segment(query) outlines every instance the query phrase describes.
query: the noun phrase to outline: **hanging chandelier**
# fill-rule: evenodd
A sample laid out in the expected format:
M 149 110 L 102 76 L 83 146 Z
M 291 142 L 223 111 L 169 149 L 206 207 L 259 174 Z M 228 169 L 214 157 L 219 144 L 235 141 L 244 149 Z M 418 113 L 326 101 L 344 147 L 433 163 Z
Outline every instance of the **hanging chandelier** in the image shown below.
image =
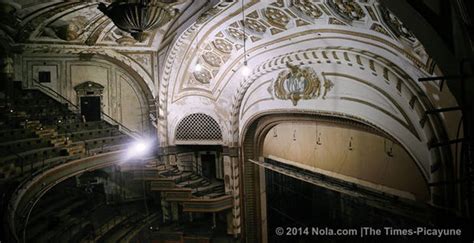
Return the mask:
M 158 0 L 116 0 L 107 6 L 103 3 L 99 4 L 98 9 L 111 19 L 118 28 L 131 34 L 133 38 L 140 42 L 145 41 L 149 35 L 148 31 L 161 27 L 170 21 L 176 15 L 176 9 L 171 8 L 171 6 Z

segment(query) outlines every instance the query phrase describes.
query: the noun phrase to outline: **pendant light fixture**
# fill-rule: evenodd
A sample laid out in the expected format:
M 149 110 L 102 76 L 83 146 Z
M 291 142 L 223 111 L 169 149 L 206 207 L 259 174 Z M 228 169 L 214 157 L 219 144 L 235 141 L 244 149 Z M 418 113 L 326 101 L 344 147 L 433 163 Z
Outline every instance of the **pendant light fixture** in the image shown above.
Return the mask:
M 158 0 L 116 0 L 107 6 L 103 3 L 99 3 L 98 9 L 111 19 L 118 28 L 131 34 L 134 39 L 141 42 L 145 41 L 150 36 L 148 32 L 163 26 L 171 20 L 176 14 L 176 9 L 171 8 L 171 5 L 162 2 Z

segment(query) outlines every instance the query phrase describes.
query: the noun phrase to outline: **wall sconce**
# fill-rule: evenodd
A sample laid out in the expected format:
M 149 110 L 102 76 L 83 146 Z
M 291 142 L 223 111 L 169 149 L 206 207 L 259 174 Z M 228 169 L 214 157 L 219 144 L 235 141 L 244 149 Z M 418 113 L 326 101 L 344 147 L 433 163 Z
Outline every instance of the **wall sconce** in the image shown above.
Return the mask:
M 348 149 L 351 151 L 353 150 L 352 143 L 353 137 L 351 136 L 350 138 L 349 145 Z

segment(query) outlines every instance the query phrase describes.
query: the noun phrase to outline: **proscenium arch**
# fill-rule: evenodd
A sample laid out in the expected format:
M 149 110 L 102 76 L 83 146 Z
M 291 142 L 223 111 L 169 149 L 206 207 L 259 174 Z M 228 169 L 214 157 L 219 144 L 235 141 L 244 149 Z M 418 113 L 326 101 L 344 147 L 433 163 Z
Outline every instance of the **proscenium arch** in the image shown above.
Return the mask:
M 231 128 L 229 137 L 233 140 L 230 142 L 231 146 L 241 148 L 246 146 L 244 134 L 247 134 L 246 130 L 250 125 L 252 121 L 263 113 L 256 113 L 247 121 L 241 120 L 242 105 L 243 101 L 254 81 L 253 76 L 261 72 L 277 72 L 286 67 L 286 60 L 287 52 L 277 56 L 275 60 L 268 57 L 262 56 L 260 58 L 254 57 L 254 60 L 270 60 L 266 63 L 251 63 L 250 66 L 254 67 L 256 71 L 251 75 L 244 79 L 240 78 L 236 72 L 235 76 L 231 76 L 227 77 L 230 83 L 239 83 L 237 89 L 231 91 L 233 96 L 231 116 Z M 424 166 L 423 174 L 430 182 L 444 180 L 451 180 L 453 176 L 451 172 L 450 152 L 448 148 L 430 150 L 433 161 L 442 165 L 438 166 L 429 164 L 432 161 L 427 161 L 427 165 Z M 401 87 L 410 87 L 413 93 L 421 96 L 414 96 L 416 101 L 413 103 L 420 115 L 434 106 L 429 101 L 423 97 L 424 91 L 416 84 L 411 75 L 405 74 L 400 76 L 402 82 L 409 82 Z M 430 117 L 431 119 L 426 122 L 424 128 L 418 129 L 418 132 L 424 133 L 431 129 L 430 136 L 426 136 L 425 144 L 419 144 L 428 150 L 428 141 L 431 139 L 437 139 L 441 140 L 446 136 L 444 128 L 440 121 L 435 117 Z M 431 199 L 433 204 L 444 204 L 451 196 L 454 190 L 454 186 L 450 185 L 442 188 L 432 188 Z M 278 107 L 278 106 L 266 112 L 295 112 L 299 109 L 295 107 Z M 378 128 L 386 133 L 388 133 L 382 124 L 376 125 L 367 119 L 363 119 L 359 116 L 360 121 Z M 304 66 L 309 64 L 302 58 L 292 58 L 291 64 Z M 343 112 L 337 113 L 328 111 L 329 115 L 337 115 L 343 117 L 353 117 L 350 112 Z M 404 146 L 405 150 L 413 152 L 413 148 L 408 145 L 399 138 L 395 140 Z M 239 219 L 240 211 L 240 202 L 233 202 L 236 206 L 234 217 Z M 361 50 L 368 57 L 373 57 L 377 56 L 369 50 Z M 305 113 L 318 112 L 314 108 L 304 110 L 300 108 L 300 113 Z M 418 118 L 410 121 L 418 127 L 422 116 L 417 115 Z M 391 64 L 390 69 L 399 72 L 403 70 L 395 64 Z M 242 154 L 240 166 L 246 161 L 246 155 Z M 380 60 L 375 59 L 374 62 L 381 62 L 388 59 L 381 58 Z M 390 137 L 396 137 L 397 134 L 392 131 Z M 423 161 L 417 160 L 419 169 Z M 243 174 L 242 167 L 238 173 Z M 292 53 L 299 51 L 293 48 Z M 243 178 L 241 176 L 237 175 L 236 178 Z M 432 169 L 438 167 L 437 171 Z M 414 112 L 412 108 L 409 112 Z M 410 101 L 406 100 L 407 105 Z M 268 64 L 273 63 L 273 65 Z
M 402 88 L 406 87 L 411 90 L 411 93 L 416 94 L 414 102 L 415 106 L 420 105 L 419 110 L 423 112 L 433 107 L 429 102 L 425 102 L 422 97 L 417 96 L 424 93 L 411 77 L 413 73 L 409 75 L 404 72 L 395 63 L 389 62 L 383 57 L 389 55 L 390 60 L 395 60 L 399 62 L 403 61 L 402 55 L 398 55 L 395 53 L 402 50 L 395 48 L 395 44 L 388 42 L 379 37 L 373 38 L 366 34 L 358 37 L 359 39 L 342 37 L 344 46 L 357 46 L 364 49 L 360 49 L 361 53 L 368 56 L 377 62 L 384 62 L 394 73 L 398 73 L 404 83 Z M 218 103 L 221 97 L 227 95 L 235 95 L 232 110 L 232 134 L 229 136 L 234 138 L 230 143 L 237 143 L 239 133 L 235 130 L 238 126 L 238 116 L 241 99 L 246 92 L 246 88 L 252 83 L 246 82 L 241 82 L 239 87 L 235 87 L 239 82 L 238 72 L 232 72 L 231 68 L 236 71 L 241 67 L 241 63 L 243 56 L 240 55 L 235 57 L 229 65 L 224 67 L 225 70 L 221 71 L 217 79 L 222 80 L 228 80 L 226 84 L 222 84 L 213 95 L 213 97 L 203 96 Z M 249 59 L 249 65 L 257 68 L 265 66 L 253 60 L 266 60 L 272 57 L 271 52 L 271 48 L 276 49 L 281 48 L 281 45 L 275 44 L 276 46 L 256 48 Z M 428 126 L 432 126 L 431 123 L 438 128 L 433 130 L 437 140 L 441 141 L 446 137 L 443 133 L 443 129 L 439 121 L 435 121 L 437 118 L 429 117 Z M 319 38 L 310 37 L 309 39 L 303 40 L 306 44 L 299 42 L 298 45 L 291 45 L 291 48 L 302 49 L 304 45 L 308 46 L 312 44 L 317 46 Z M 168 91 L 169 85 L 165 85 L 161 93 L 167 97 L 171 94 L 172 90 Z M 237 89 L 237 93 L 225 93 L 225 89 L 233 89 Z M 188 95 L 191 96 L 202 96 L 198 91 Z M 372 41 L 370 46 L 359 38 L 366 38 L 366 41 Z M 295 59 L 292 64 L 299 64 L 302 60 Z M 167 121 L 162 121 L 161 126 L 167 127 Z M 284 43 L 286 49 L 290 48 L 288 43 Z M 382 42 L 374 45 L 374 40 Z M 278 63 L 284 66 L 285 61 Z M 341 35 L 333 40 L 337 41 L 339 37 L 345 35 Z M 356 49 L 347 47 L 346 50 Z M 253 79 L 251 76 L 245 80 Z M 298 37 L 301 38 L 307 34 Z M 406 63 L 410 60 L 404 60 Z M 276 65 L 270 68 L 274 69 Z M 292 43 L 296 41 L 299 40 L 293 40 Z M 420 73 L 416 75 L 424 75 Z
M 240 211 L 236 216 L 241 220 L 242 230 L 244 237 L 251 242 L 259 242 L 258 236 L 262 236 L 262 229 L 260 224 L 261 216 L 261 203 L 260 195 L 261 195 L 259 179 L 261 171 L 258 166 L 249 161 L 249 159 L 258 161 L 263 151 L 263 143 L 266 136 L 273 127 L 284 122 L 303 122 L 310 121 L 312 122 L 325 121 L 342 124 L 369 132 L 396 142 L 389 134 L 370 124 L 366 124 L 354 118 L 348 117 L 337 117 L 327 114 L 321 114 L 306 112 L 282 111 L 260 114 L 252 118 L 244 127 L 242 135 L 242 145 L 240 149 L 241 156 L 240 173 L 241 175 L 239 181 L 240 186 L 239 197 Z M 423 180 L 428 191 L 428 180 Z M 253 211 L 246 209 L 249 204 Z M 418 168 L 421 175 L 421 169 Z
M 430 191 L 427 178 L 424 177 L 421 169 L 411 156 L 407 153 L 406 149 L 389 135 L 375 128 L 368 126 L 350 118 L 344 118 L 314 114 L 282 114 L 267 115 L 258 120 L 258 126 L 256 131 L 255 138 L 258 142 L 257 147 L 258 157 L 271 155 L 276 159 L 282 159 L 283 164 L 287 159 L 290 164 L 299 165 L 309 170 L 320 169 L 319 173 L 331 172 L 327 175 L 349 182 L 402 198 L 419 202 L 426 202 L 430 200 Z M 334 135 L 326 130 L 345 132 L 352 142 L 353 135 L 355 140 L 348 145 L 354 149 L 346 147 L 347 137 Z M 324 150 L 314 148 L 311 139 L 317 140 L 309 131 L 314 128 L 318 133 L 317 145 Z M 394 154 L 388 153 L 387 141 L 394 143 L 388 147 L 395 146 Z M 373 169 L 377 170 L 377 175 L 385 175 L 381 178 L 365 172 Z M 372 144 L 373 139 L 384 139 L 383 143 Z M 291 129 L 281 129 L 280 125 L 284 128 L 293 127 L 293 138 L 287 133 L 291 133 Z M 402 170 L 405 177 L 400 179 L 398 172 Z M 391 170 L 386 171 L 380 169 L 390 165 Z M 277 129 L 272 137 L 269 133 L 273 128 Z M 379 157 L 382 149 L 379 145 L 383 145 L 383 159 Z M 292 152 L 286 148 L 298 149 L 299 152 Z M 366 156 L 377 156 L 378 159 L 370 159 Z M 345 154 L 344 159 L 335 154 Z M 379 149 L 363 149 L 367 146 Z M 273 140 L 280 141 L 281 146 L 277 144 Z M 333 145 L 337 140 L 339 145 Z M 358 151 L 353 155 L 352 150 Z M 361 166 L 365 167 L 358 172 Z M 327 141 L 332 145 L 328 146 Z M 319 136 L 325 134 L 323 138 Z
M 404 145 L 394 137 L 379 127 L 364 120 L 362 120 L 356 117 L 343 114 L 330 113 L 326 113 L 314 111 L 294 110 L 279 110 L 275 111 L 270 111 L 257 114 L 247 121 L 243 126 L 242 134 L 240 144 L 244 144 L 247 135 L 253 124 L 257 124 L 254 138 L 255 138 L 257 142 L 255 146 L 257 152 L 261 154 L 263 147 L 263 140 L 270 129 L 274 126 L 280 123 L 285 122 L 314 121 L 315 122 L 322 121 L 345 125 L 351 127 L 372 133 L 381 137 L 384 137 L 399 144 L 405 151 L 408 151 L 406 145 Z M 428 185 L 429 179 L 423 171 L 419 164 L 415 163 L 426 184 Z M 267 122 L 263 128 L 261 122 L 261 121 Z M 411 155 L 409 156 L 415 161 L 417 161 Z
M 377 86 L 372 86 L 381 92 L 385 92 L 388 99 L 397 98 L 401 101 L 390 100 L 391 104 L 397 107 L 402 104 L 397 102 L 404 101 L 403 108 L 397 108 L 401 111 L 411 113 L 410 118 L 406 117 L 406 120 L 413 128 L 406 127 L 414 133 L 413 141 L 418 140 L 419 146 L 423 146 L 428 151 L 428 145 L 420 144 L 420 142 L 424 142 L 428 143 L 431 139 L 436 138 L 440 140 L 446 136 L 444 128 L 436 117 L 432 117 L 423 125 L 420 124 L 426 110 L 432 109 L 433 105 L 427 100 L 422 98 L 423 91 L 408 74 L 404 73 L 391 62 L 366 50 L 361 50 L 356 55 L 358 59 L 363 59 L 371 61 L 373 66 L 379 63 L 383 63 L 385 70 L 396 75 L 396 79 L 391 81 L 390 85 L 385 85 L 381 74 L 371 78 L 377 82 L 365 81 L 355 77 L 346 76 L 353 70 L 359 70 L 352 67 L 344 69 L 332 74 L 370 85 L 377 83 L 382 83 Z M 241 142 L 240 137 L 242 126 L 241 122 L 246 119 L 242 117 L 243 108 L 242 104 L 249 90 L 260 77 L 286 69 L 286 63 L 303 66 L 312 65 L 317 65 L 314 59 L 304 58 L 311 55 L 312 49 L 308 50 L 296 51 L 280 55 L 274 58 L 268 60 L 262 57 L 265 62 L 255 66 L 254 73 L 244 80 L 240 85 L 234 96 L 231 115 L 231 123 L 232 133 L 230 137 L 234 146 L 240 146 Z M 432 154 L 431 163 L 442 163 L 447 160 L 449 153 L 448 149 L 441 150 L 444 152 Z M 318 51 L 328 52 L 328 55 L 336 55 L 334 51 L 342 52 L 346 49 L 339 50 L 328 48 L 322 48 Z M 425 163 L 429 161 L 420 161 L 425 158 L 419 154 L 416 159 L 420 163 Z M 373 117 L 363 117 L 360 115 L 364 120 L 376 122 Z M 343 111 L 338 112 L 343 114 L 354 116 L 353 112 Z M 377 72 L 370 70 L 369 66 L 364 64 L 365 72 Z M 427 177 L 429 165 L 425 165 L 424 173 Z M 411 151 L 412 155 L 421 151 L 414 151 L 412 148 L 407 151 Z M 399 141 L 407 146 L 407 141 L 402 141 L 399 136 Z M 331 66 L 338 65 L 333 59 Z M 351 48 L 346 50 L 352 52 L 357 49 Z M 309 111 L 314 108 L 305 107 Z M 392 130 L 392 136 L 397 136 Z M 317 71 L 325 70 L 323 67 Z M 364 113 L 362 107 L 360 112 Z M 343 54 L 338 54 L 341 58 Z M 323 59 L 323 64 L 327 60 Z M 344 64 L 344 61 L 338 62 Z M 418 135 L 422 135 L 421 139 Z

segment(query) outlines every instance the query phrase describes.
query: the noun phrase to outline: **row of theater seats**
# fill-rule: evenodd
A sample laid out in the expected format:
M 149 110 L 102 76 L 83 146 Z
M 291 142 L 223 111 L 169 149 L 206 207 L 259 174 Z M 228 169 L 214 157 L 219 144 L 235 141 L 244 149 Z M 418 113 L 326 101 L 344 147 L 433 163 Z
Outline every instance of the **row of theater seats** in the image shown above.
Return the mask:
M 141 241 L 133 241 L 132 239 L 140 232 L 149 230 L 148 226 L 149 222 L 159 219 L 159 212 L 154 212 L 147 215 L 143 214 L 143 207 L 138 213 L 135 208 L 128 211 L 128 215 L 119 216 L 111 220 L 106 224 L 102 225 L 102 231 L 98 231 L 95 235 L 94 239 L 87 239 L 80 242 L 92 243 L 99 242 L 143 242 Z M 135 206 L 139 206 L 136 203 Z
M 172 190 L 176 188 L 190 189 L 192 198 L 189 199 L 208 199 L 217 198 L 225 195 L 224 182 L 221 180 L 207 178 L 194 171 L 183 171 L 176 165 L 169 165 L 162 162 L 156 162 L 159 164 L 152 163 L 144 166 L 142 165 L 127 167 L 127 165 L 122 165 L 124 170 L 132 170 L 134 174 L 133 175 L 136 180 L 141 180 L 143 179 L 150 182 L 150 187 L 151 191 L 166 191 L 167 188 Z M 173 182 L 173 186 L 165 188 L 159 186 L 155 186 L 154 183 L 157 180 L 162 180 L 165 179 Z
M 36 172 L 44 170 L 62 163 L 86 156 L 115 150 L 123 148 L 130 138 L 120 132 L 118 128 L 103 121 L 85 122 L 79 114 L 69 110 L 67 105 L 59 102 L 37 90 L 28 90 L 16 89 L 13 97 L 0 99 L 0 181 L 13 180 L 19 180 Z
M 114 126 L 104 121 L 86 121 L 77 112 L 71 111 L 67 105 L 59 102 L 38 90 L 24 90 L 16 88 L 15 95 L 7 99 L 0 93 L 0 189 L 8 187 L 14 188 L 22 182 L 42 171 L 73 160 L 101 153 L 123 149 L 131 142 L 131 138 L 120 131 L 118 126 Z M 81 191 L 75 184 L 75 177 L 47 192 L 34 207 L 27 224 L 26 237 L 26 242 L 96 242 L 108 238 L 121 238 L 134 227 L 128 227 L 150 216 L 143 214 L 142 201 L 125 205 L 110 206 L 106 204 L 104 191 Z M 2 212 L 9 197 L 6 192 L 2 197 Z M 114 230 L 119 230 L 114 234 L 107 233 Z
M 155 160 L 150 160 L 141 163 L 120 165 L 121 171 L 131 172 L 135 180 L 140 181 L 144 180 L 150 191 L 150 196 L 160 199 L 161 212 L 161 217 L 156 221 L 149 224 L 148 233 L 135 234 L 132 242 L 141 242 L 151 238 L 159 242 L 233 242 L 231 238 L 227 237 L 225 216 L 229 209 L 219 209 L 224 202 L 212 206 L 215 214 L 210 213 L 205 209 L 209 209 L 208 204 L 201 204 L 197 210 L 193 210 L 184 211 L 184 204 L 188 202 L 196 203 L 217 200 L 230 196 L 225 193 L 225 189 L 223 181 L 218 179 L 211 179 L 202 175 L 195 170 L 188 171 L 179 166 L 166 164 L 161 161 Z M 178 205 L 177 212 L 172 212 L 173 204 Z M 179 194 L 181 192 L 190 192 L 189 194 L 185 193 Z
M 142 221 L 146 216 L 143 212 L 141 201 L 118 205 L 107 205 L 103 189 L 99 186 L 92 189 L 76 186 L 74 177 L 49 191 L 38 204 L 33 211 L 27 227 L 27 242 L 117 242 L 104 239 L 114 238 L 114 234 L 109 233 L 112 231 L 123 228 L 130 224 Z
M 175 181 L 177 187 L 182 188 L 188 188 L 192 189 L 192 194 L 194 197 L 207 199 L 219 197 L 225 194 L 223 181 L 217 180 L 213 181 L 194 172 L 186 172 L 180 171 L 178 167 L 172 167 L 159 174 Z

